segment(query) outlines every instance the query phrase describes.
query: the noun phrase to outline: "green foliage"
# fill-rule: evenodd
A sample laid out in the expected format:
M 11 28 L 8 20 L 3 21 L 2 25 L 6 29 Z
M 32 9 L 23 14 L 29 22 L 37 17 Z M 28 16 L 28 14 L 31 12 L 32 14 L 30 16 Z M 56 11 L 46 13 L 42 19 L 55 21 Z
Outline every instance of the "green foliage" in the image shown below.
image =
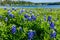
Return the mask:
M 58 39 L 59 40 L 60 39 L 60 36 L 59 35 L 60 35 L 59 29 L 60 30 L 60 25 L 59 25 L 60 24 L 59 22 L 60 22 L 60 14 L 59 13 L 60 13 L 60 10 L 59 9 L 56 9 L 56 11 L 54 11 L 55 9 L 51 9 L 52 11 L 50 11 L 50 9 L 43 9 L 43 8 L 39 9 L 36 8 L 36 9 L 31 9 L 31 8 L 30 9 L 25 9 L 27 12 L 24 12 L 22 14 L 19 14 L 19 12 L 21 9 L 16 9 L 16 11 L 12 10 L 12 12 L 11 13 L 14 14 L 15 18 L 11 18 L 8 16 L 8 13 L 7 13 L 8 9 L 7 10 L 4 10 L 4 9 L 0 8 L 0 15 L 2 15 L 3 17 L 2 19 L 0 19 L 0 38 L 1 40 L 28 40 L 28 35 L 27 34 L 28 34 L 28 32 L 31 29 L 36 31 L 36 35 L 34 36 L 33 40 L 50 40 L 50 39 L 53 40 L 53 39 L 50 38 L 50 32 L 51 30 L 49 29 L 50 26 L 49 26 L 49 23 L 47 22 L 47 20 L 45 22 L 43 16 L 46 15 L 46 17 L 48 17 L 49 15 L 51 15 L 53 19 L 51 20 L 54 21 L 55 18 L 56 18 L 56 14 L 59 19 L 58 21 L 54 22 L 55 23 L 56 31 L 57 31 L 57 36 L 56 36 L 56 39 Z M 23 20 L 24 17 L 24 14 L 28 13 L 31 16 L 31 14 L 29 13 L 30 12 L 30 10 L 33 10 L 33 14 L 35 14 L 35 16 L 37 16 L 37 19 L 35 21 L 28 21 L 27 19 L 26 20 Z M 17 31 L 16 34 L 13 34 L 11 32 L 12 25 L 16 25 Z M 4 20 L 5 17 L 8 17 L 8 22 L 6 22 Z M 20 31 L 19 27 L 22 27 L 23 30 L 22 30 L 22 32 Z M 39 14 L 39 16 L 37 16 Z M 59 15 L 57 15 L 58 13 Z M 11 10 L 11 9 L 10 9 Z M 49 11 L 48 10 L 49 10 Z M 57 11 L 58 10 L 58 11 Z M 46 18 L 47 19 L 47 18 Z

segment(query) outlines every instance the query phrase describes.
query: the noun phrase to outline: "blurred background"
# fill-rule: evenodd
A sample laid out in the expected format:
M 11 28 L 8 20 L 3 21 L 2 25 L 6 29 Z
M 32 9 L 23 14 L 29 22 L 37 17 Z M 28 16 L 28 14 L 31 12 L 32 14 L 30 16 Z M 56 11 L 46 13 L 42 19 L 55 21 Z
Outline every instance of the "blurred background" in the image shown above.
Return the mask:
M 58 0 L 37 0 L 39 1 L 35 0 L 0 0 L 0 6 L 35 6 L 48 5 L 60 5 L 60 0 L 56 1 Z

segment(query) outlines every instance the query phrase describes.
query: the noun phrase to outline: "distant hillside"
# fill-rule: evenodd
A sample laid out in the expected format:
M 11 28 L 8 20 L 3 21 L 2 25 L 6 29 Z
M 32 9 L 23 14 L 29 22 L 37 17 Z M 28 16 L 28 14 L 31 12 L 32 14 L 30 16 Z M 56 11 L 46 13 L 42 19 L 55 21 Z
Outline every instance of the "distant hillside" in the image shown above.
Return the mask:
M 60 2 L 50 3 L 35 3 L 22 1 L 16 2 L 18 1 L 14 2 L 16 1 L 11 2 L 13 1 L 5 1 L 1 2 L 1 5 L 7 5 L 5 4 L 13 5 L 11 4 L 23 6 L 22 5 L 28 6 L 28 5 L 32 6 L 37 5 L 35 6 L 39 5 L 37 6 L 44 5 L 60 5 Z
M 17 5 L 15 4 L 22 5 L 26 5 L 33 4 L 35 3 L 29 2 L 22 1 L 16 2 L 18 1 L 14 2 L 16 1 L 11 2 L 13 1 L 4 1 L 0 3 L 2 4 L 0 5 L 7 5 L 5 4 L 13 5 L 11 4 Z
M 48 5 L 60 5 L 60 2 L 56 2 L 52 3 L 39 3 L 37 4 Z

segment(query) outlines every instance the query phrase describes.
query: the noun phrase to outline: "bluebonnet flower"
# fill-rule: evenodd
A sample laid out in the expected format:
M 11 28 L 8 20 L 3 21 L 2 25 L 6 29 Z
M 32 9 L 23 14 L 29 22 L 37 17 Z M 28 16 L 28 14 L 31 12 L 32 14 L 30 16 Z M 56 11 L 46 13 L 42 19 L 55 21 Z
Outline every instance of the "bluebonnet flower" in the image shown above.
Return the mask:
M 5 10 L 8 8 L 4 7 L 4 11 Z
M 14 15 L 10 13 L 9 16 L 12 18 L 14 18 Z
M 8 14 L 11 13 L 11 10 L 8 10 Z
M 28 35 L 28 39 L 33 39 L 34 35 L 35 35 L 35 31 L 31 30 L 29 30 Z
M 13 8 L 12 6 L 12 10 L 15 10 L 14 6 Z
M 20 10 L 19 14 L 20 14 L 25 11 L 21 10 Z
M 54 32 L 50 34 L 51 39 L 52 38 L 56 38 L 56 32 L 54 30 Z
M 48 21 L 51 21 L 52 17 L 51 19 L 51 16 L 48 16 Z
M 31 17 L 26 18 L 30 21 L 32 21 Z
M 27 14 L 25 14 L 24 17 L 27 18 L 30 16 Z
M 44 19 L 46 22 L 46 15 L 44 15 Z
M 8 20 L 7 16 L 5 19 L 6 23 Z
M 22 31 L 22 27 L 20 27 L 20 31 Z
M 54 29 L 54 25 L 55 26 L 53 22 L 50 23 L 50 28 Z
M 36 16 L 32 15 L 31 18 L 34 20 L 36 20 Z
M 15 34 L 16 32 L 16 27 L 17 26 L 13 25 L 11 30 L 12 34 Z
M 22 8 L 21 7 L 21 11 L 25 12 L 24 11 L 26 10 Z
M 1 18 L 2 18 L 1 14 L 0 17 Z
M 8 10 L 8 15 L 12 18 L 14 18 L 14 16 L 11 12 L 11 10 Z

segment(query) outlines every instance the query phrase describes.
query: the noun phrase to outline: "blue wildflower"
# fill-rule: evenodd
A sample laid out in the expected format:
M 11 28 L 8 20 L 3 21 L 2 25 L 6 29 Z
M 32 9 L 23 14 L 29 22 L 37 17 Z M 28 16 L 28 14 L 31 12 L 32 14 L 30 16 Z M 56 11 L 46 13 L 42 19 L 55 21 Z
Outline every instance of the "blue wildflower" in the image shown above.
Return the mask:
M 12 6 L 12 10 L 15 10 L 14 6 L 13 8 Z
M 25 11 L 21 10 L 20 10 L 19 14 L 20 14 Z
M 0 17 L 1 18 L 2 18 L 1 14 Z
M 10 13 L 9 16 L 12 18 L 14 18 L 14 15 Z
M 55 26 L 53 22 L 50 23 L 50 28 L 54 29 L 54 25 Z
M 14 34 L 16 33 L 16 27 L 17 26 L 13 25 L 11 30 L 13 35 Z
M 50 35 L 51 38 L 56 38 L 56 32 L 52 33 Z
M 22 12 L 24 12 L 23 8 L 21 11 Z
M 44 19 L 46 22 L 46 15 L 44 15 Z
M 35 31 L 31 30 L 28 32 L 28 39 L 33 39 L 34 35 L 35 35 Z
M 8 20 L 7 16 L 5 19 L 6 23 Z
M 11 13 L 11 10 L 8 10 L 8 14 Z
M 36 16 L 32 15 L 31 18 L 34 20 L 36 20 Z
M 32 21 L 31 17 L 26 18 L 30 21 Z
M 29 17 L 28 14 L 25 14 L 24 17 L 27 18 Z
M 48 16 L 48 21 L 51 21 L 51 16 Z
M 20 27 L 20 31 L 22 31 L 22 27 Z
M 5 10 L 8 8 L 4 7 L 4 11 Z

